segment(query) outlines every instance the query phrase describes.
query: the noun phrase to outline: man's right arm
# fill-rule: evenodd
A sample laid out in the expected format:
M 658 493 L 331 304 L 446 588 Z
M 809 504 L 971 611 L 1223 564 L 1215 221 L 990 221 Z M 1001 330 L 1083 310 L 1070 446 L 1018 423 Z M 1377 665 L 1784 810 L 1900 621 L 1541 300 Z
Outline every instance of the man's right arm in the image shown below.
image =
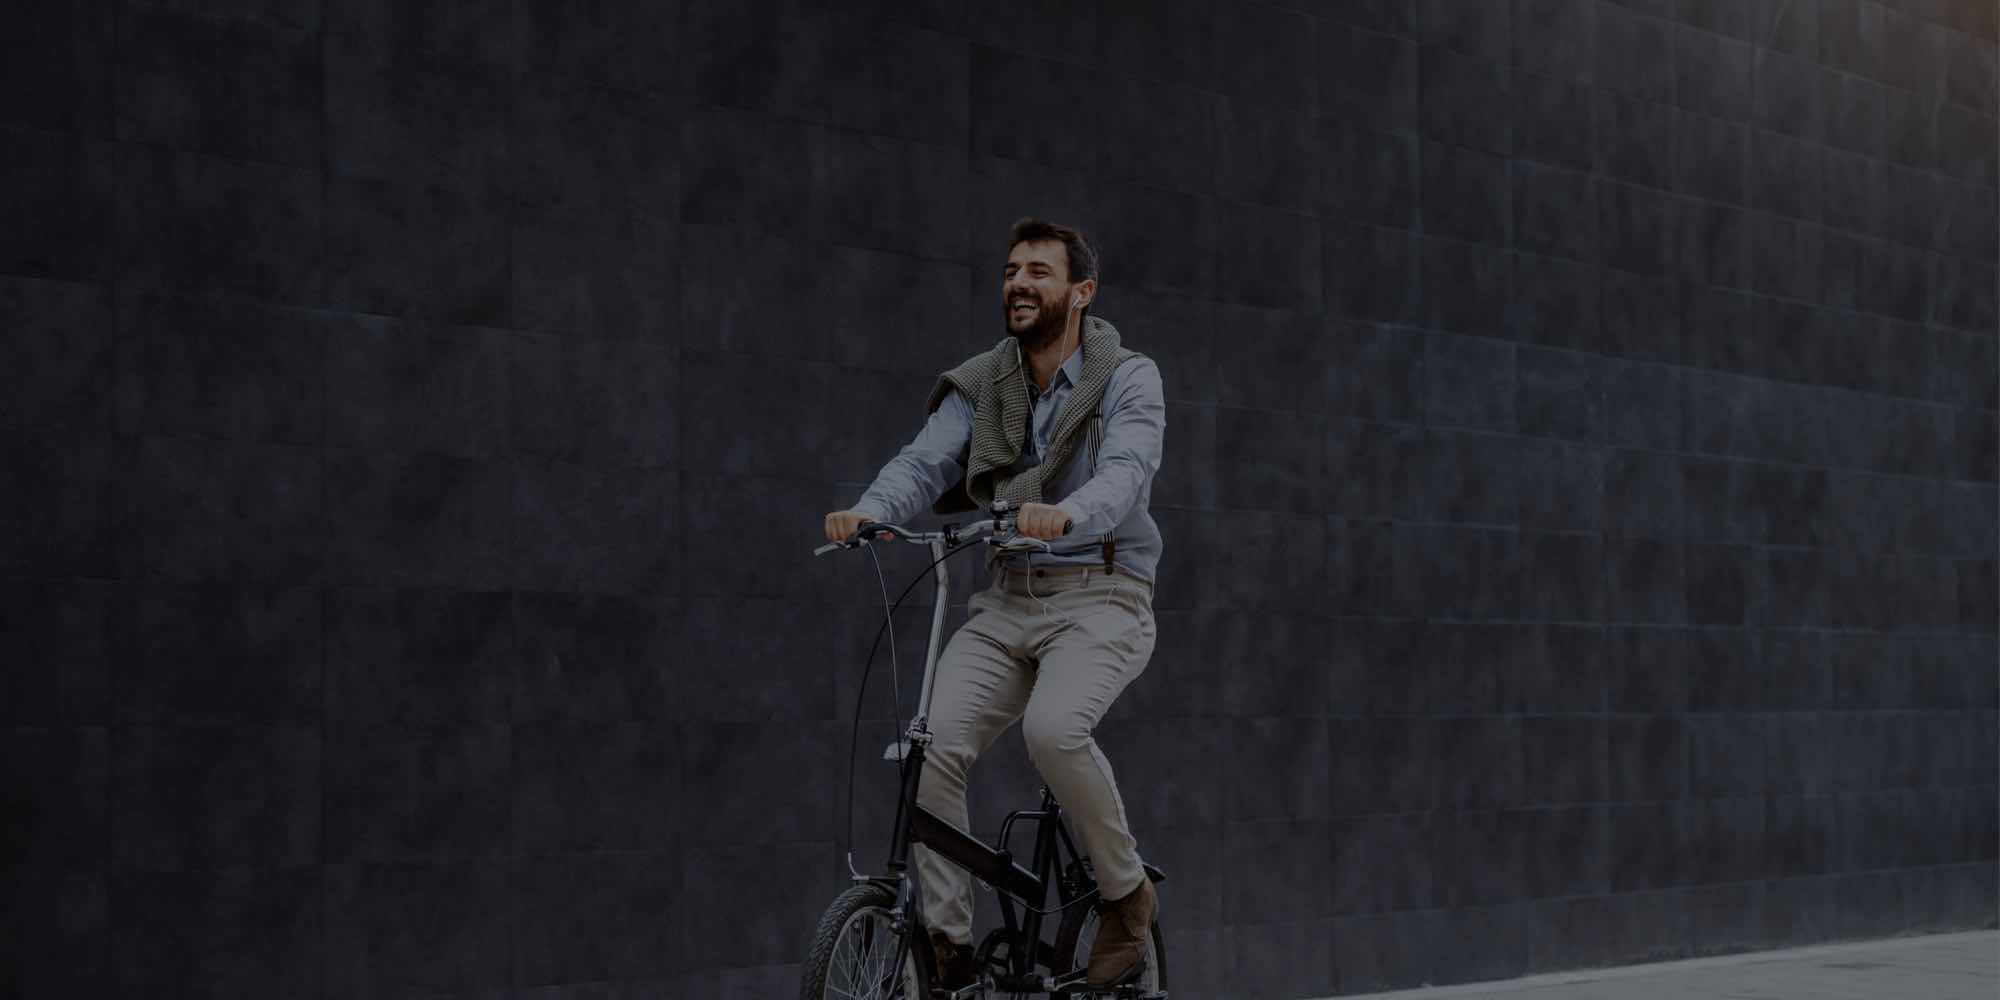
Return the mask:
M 876 521 L 902 524 L 924 511 L 946 490 L 958 482 L 965 470 L 959 459 L 969 444 L 973 420 L 972 406 L 955 387 L 932 413 L 918 435 L 881 469 L 876 479 L 851 509 Z

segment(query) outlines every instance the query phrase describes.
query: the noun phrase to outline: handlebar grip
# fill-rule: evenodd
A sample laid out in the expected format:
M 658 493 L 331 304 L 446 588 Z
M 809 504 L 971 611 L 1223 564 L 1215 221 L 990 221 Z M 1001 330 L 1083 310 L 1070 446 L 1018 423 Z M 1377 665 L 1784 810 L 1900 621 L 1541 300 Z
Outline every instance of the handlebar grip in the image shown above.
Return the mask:
M 908 539 L 912 536 L 905 529 L 892 523 L 869 521 L 860 526 L 853 537 L 856 542 L 872 541 L 879 538 L 898 539 Z

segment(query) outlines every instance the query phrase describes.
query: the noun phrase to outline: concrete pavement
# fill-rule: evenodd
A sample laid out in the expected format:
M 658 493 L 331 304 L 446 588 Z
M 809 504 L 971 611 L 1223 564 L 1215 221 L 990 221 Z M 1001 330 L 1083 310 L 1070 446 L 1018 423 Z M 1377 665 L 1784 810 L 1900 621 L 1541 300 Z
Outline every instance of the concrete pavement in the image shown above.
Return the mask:
M 2000 997 L 2000 931 L 1984 931 L 1916 936 L 1540 975 L 1513 980 L 1368 994 L 1371 1000 L 1442 1000 L 1446 998 L 1492 997 L 1507 1000 L 1995 1000 Z

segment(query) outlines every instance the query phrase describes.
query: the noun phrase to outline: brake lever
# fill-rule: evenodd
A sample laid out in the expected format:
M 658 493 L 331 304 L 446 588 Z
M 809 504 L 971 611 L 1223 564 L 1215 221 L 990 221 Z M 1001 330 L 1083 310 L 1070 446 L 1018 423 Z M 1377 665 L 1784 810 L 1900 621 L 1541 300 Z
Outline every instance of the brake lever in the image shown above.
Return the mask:
M 852 549 L 862 547 L 869 544 L 871 540 L 857 535 L 848 540 L 828 543 L 817 548 L 813 552 L 814 556 L 819 556 L 836 549 Z M 885 532 L 881 537 L 895 537 Z

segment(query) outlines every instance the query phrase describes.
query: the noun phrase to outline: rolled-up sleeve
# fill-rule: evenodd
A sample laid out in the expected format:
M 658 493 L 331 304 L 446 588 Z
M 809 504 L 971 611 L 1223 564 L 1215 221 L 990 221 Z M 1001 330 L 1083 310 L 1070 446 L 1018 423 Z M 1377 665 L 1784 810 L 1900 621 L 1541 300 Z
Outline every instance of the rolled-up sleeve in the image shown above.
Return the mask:
M 1166 411 L 1162 381 L 1156 363 L 1144 356 L 1121 367 L 1106 389 L 1101 447 L 1093 476 L 1058 505 L 1073 519 L 1072 535 L 1091 536 L 1111 531 L 1131 513 L 1147 484 L 1157 472 L 1162 459 Z
M 927 420 L 917 436 L 881 469 L 873 483 L 851 509 L 879 522 L 903 523 L 923 512 L 947 489 L 959 481 L 965 469 L 959 458 L 969 444 L 973 419 L 970 402 L 954 387 Z

